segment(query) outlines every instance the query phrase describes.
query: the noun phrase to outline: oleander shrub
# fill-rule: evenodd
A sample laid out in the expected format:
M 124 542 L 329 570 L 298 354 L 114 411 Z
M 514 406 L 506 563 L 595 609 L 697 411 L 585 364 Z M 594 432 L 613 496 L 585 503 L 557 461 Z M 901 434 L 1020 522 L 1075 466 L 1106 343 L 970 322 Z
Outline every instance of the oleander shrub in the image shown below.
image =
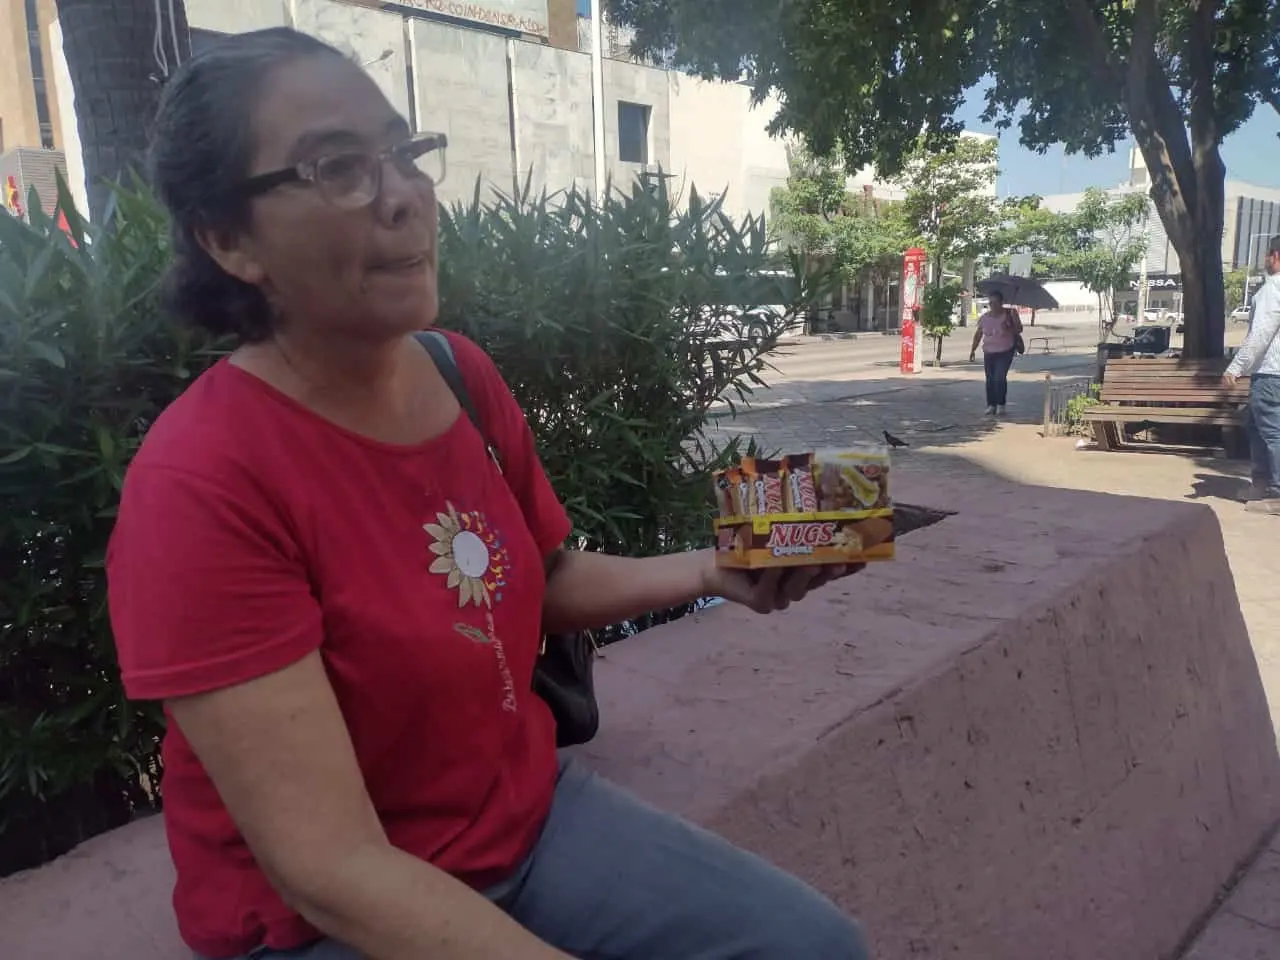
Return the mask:
M 125 468 L 153 417 L 207 364 L 212 354 L 199 336 L 162 318 L 156 296 L 167 253 L 167 223 L 146 195 L 122 189 L 115 196 L 111 231 L 89 229 L 64 196 L 67 231 L 43 213 L 35 196 L 27 206 L 31 224 L 0 214 L 0 874 L 42 862 L 96 833 L 128 821 L 135 811 L 155 806 L 162 718 L 156 705 L 127 703 L 118 679 L 106 607 L 103 559 Z
M 103 560 L 124 472 L 151 421 L 220 353 L 219 344 L 161 314 L 157 294 L 169 250 L 166 219 L 146 190 L 116 190 L 110 230 L 91 228 L 75 213 L 63 187 L 66 232 L 30 202 L 31 224 L 0 215 L 0 717 L 0 875 L 40 863 L 159 804 L 161 710 L 124 699 L 107 617 Z M 661 185 L 614 193 L 598 206 L 583 194 L 476 198 L 441 214 L 442 323 L 471 335 L 490 351 L 529 416 L 549 474 L 570 512 L 580 547 L 635 555 L 684 549 L 710 540 L 709 469 L 740 453 L 708 442 L 708 428 L 718 404 L 736 404 L 757 385 L 778 337 L 804 306 L 804 291 L 787 265 L 772 260 L 762 221 L 735 222 L 694 193 L 679 211 Z M 608 640 L 682 613 L 667 611 L 608 632 Z
M 694 191 L 680 210 L 661 181 L 611 193 L 597 206 L 587 194 L 497 196 L 456 205 L 442 216 L 441 323 L 479 340 L 502 370 L 532 423 L 548 473 L 567 506 L 582 547 L 636 556 L 706 544 L 710 533 L 707 470 L 739 454 L 736 445 L 714 450 L 707 436 L 719 405 L 735 406 L 757 386 L 781 334 L 794 325 L 823 280 L 803 280 L 794 262 L 773 257 L 763 219 L 732 220 L 718 201 L 706 202 Z

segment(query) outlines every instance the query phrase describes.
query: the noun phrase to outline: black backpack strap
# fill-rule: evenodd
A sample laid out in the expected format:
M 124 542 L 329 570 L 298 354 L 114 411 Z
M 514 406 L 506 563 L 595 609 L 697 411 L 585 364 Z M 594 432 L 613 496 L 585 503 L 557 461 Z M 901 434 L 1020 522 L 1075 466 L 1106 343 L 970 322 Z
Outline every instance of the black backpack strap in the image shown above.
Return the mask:
M 490 438 L 457 363 L 452 346 L 447 337 L 439 331 L 429 330 L 415 334 L 415 338 L 430 356 L 465 414 L 479 433 L 491 458 L 501 471 L 501 459 L 497 448 Z

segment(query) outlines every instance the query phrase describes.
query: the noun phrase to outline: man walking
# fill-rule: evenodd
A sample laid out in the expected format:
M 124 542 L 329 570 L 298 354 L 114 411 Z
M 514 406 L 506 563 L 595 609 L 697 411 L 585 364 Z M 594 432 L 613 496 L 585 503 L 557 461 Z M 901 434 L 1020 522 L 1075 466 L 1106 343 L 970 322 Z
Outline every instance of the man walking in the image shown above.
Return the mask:
M 1245 507 L 1250 512 L 1280 515 L 1280 235 L 1269 241 L 1265 263 L 1266 277 L 1255 298 L 1249 334 L 1225 372 L 1224 378 L 1231 384 L 1244 375 L 1251 378 L 1249 408 L 1254 497 Z

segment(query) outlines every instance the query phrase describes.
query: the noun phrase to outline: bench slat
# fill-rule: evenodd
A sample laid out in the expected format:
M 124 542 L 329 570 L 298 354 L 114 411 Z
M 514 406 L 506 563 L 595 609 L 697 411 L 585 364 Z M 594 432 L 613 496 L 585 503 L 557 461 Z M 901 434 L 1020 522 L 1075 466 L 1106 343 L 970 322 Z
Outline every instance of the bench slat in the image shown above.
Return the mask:
M 1083 413 L 1083 419 L 1090 421 L 1133 422 L 1146 421 L 1176 423 L 1191 423 L 1212 425 L 1233 426 L 1239 424 L 1241 418 L 1237 413 L 1219 408 L 1176 408 L 1097 405 L 1086 409 Z

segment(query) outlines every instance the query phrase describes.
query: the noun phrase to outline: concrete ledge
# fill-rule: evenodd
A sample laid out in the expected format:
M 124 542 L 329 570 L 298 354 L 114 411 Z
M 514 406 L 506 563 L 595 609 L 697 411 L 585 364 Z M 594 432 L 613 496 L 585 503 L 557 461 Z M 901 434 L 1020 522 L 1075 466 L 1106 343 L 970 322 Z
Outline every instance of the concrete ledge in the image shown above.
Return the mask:
M 1215 517 L 1204 507 L 947 478 L 946 487 L 899 476 L 898 497 L 960 513 L 901 541 L 899 562 L 877 567 L 783 616 L 761 620 L 727 607 L 659 629 L 608 651 L 598 675 L 605 725 L 599 738 L 580 753 L 593 766 L 659 805 L 688 816 L 808 879 L 867 922 L 879 960 L 1164 960 L 1280 814 L 1280 759 Z M 160 822 L 151 819 L 90 842 L 49 867 L 0 881 L 0 957 L 24 960 L 187 960 L 168 906 L 172 874 Z
M 785 617 L 761 621 L 729 608 L 678 623 L 611 650 L 598 675 L 606 729 L 583 753 L 599 770 L 663 807 L 682 813 L 806 878 L 865 920 L 881 960 L 936 957 L 1006 960 L 1041 960 L 1161 960 L 1169 955 L 1280 814 L 1280 767 L 1268 711 L 1215 516 L 1207 507 L 950 479 L 945 490 L 905 481 L 895 491 L 903 499 L 957 510 L 960 514 L 902 541 L 898 563 L 874 567 L 835 595 L 814 599 Z

